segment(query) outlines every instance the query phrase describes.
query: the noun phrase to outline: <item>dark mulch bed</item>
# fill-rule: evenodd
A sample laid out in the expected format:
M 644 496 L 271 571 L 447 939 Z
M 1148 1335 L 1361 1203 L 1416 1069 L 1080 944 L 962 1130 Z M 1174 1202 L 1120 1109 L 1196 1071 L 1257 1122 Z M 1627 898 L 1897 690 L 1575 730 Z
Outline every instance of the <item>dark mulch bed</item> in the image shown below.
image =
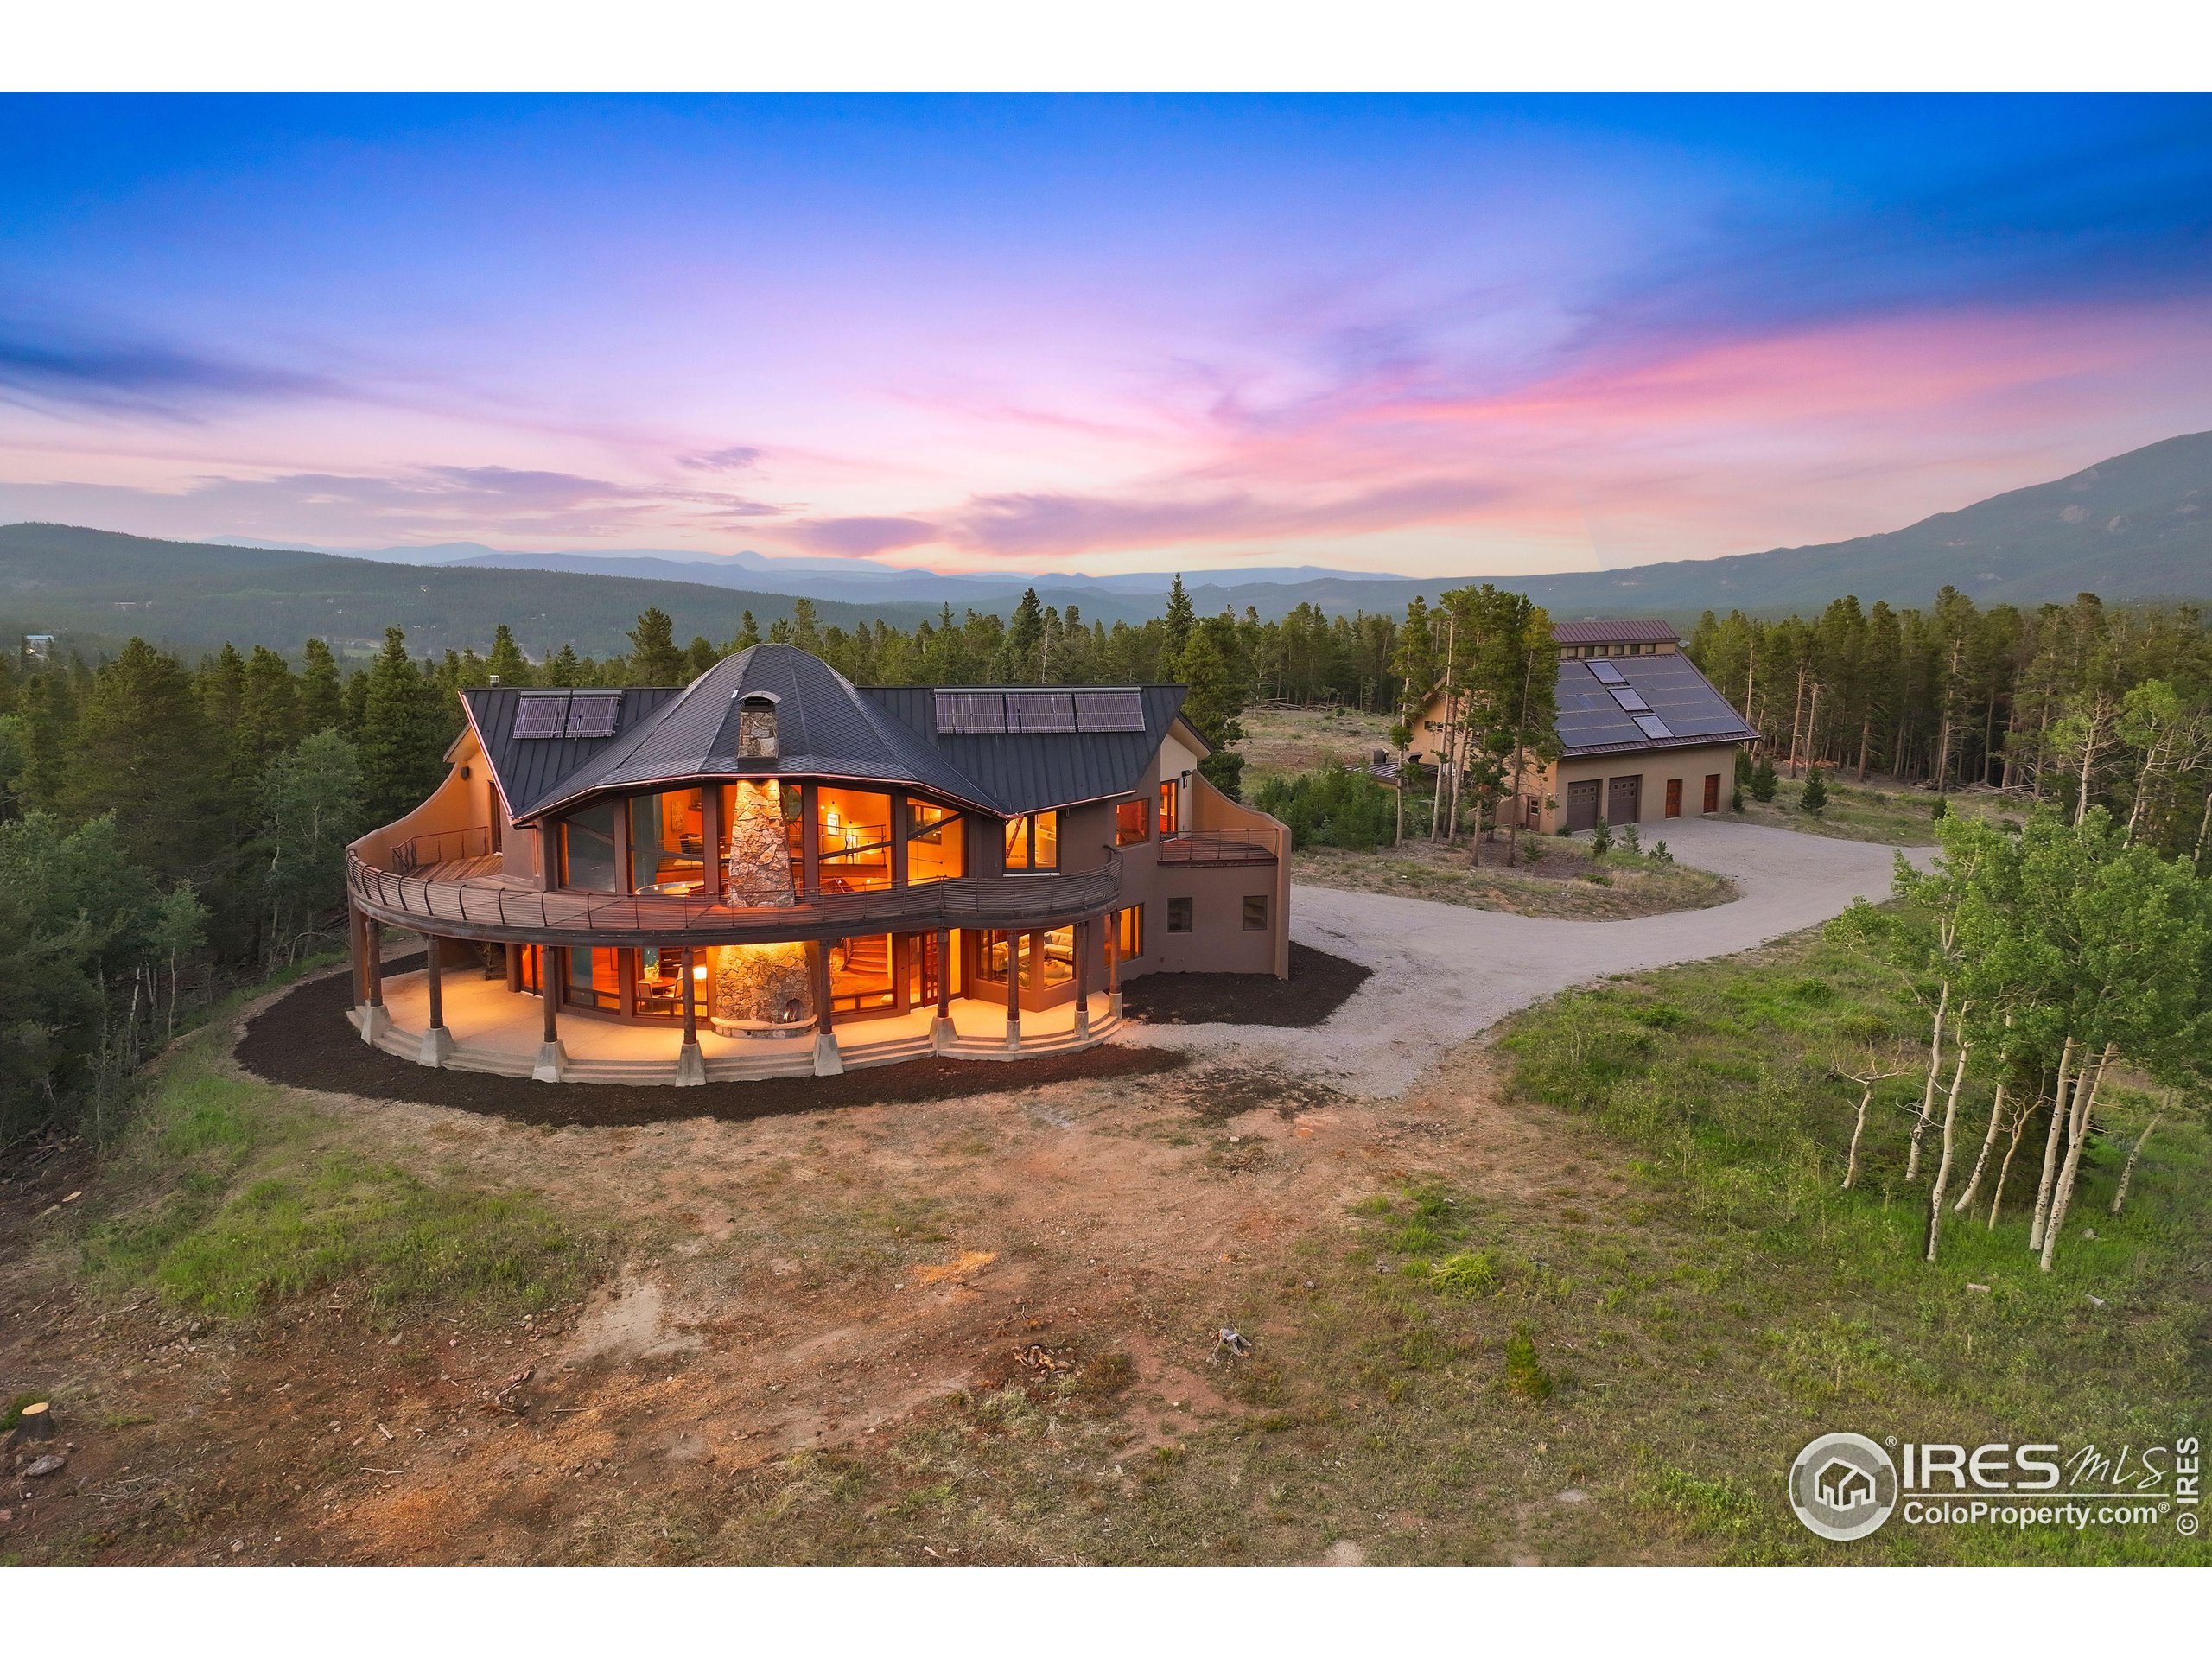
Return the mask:
M 1335 1013 L 1373 972 L 1366 966 L 1293 942 L 1289 948 L 1290 976 L 1287 982 L 1265 975 L 1214 973 L 1154 973 L 1129 981 L 1124 988 L 1124 1009 L 1129 1016 L 1158 1024 L 1218 1023 L 1294 1027 L 1317 1027 Z
M 912 1103 L 1014 1092 L 1065 1081 L 1141 1076 L 1177 1070 L 1187 1063 L 1179 1051 L 1109 1046 L 1082 1052 L 1006 1062 L 922 1059 L 825 1078 L 798 1077 L 711 1084 L 699 1088 L 568 1083 L 557 1084 L 423 1067 L 366 1046 L 345 1018 L 349 989 L 346 975 L 302 983 L 253 1019 L 235 1052 L 245 1068 L 270 1083 L 464 1109 L 525 1123 L 561 1127 L 620 1127 L 706 1117 L 738 1122 L 855 1106 Z

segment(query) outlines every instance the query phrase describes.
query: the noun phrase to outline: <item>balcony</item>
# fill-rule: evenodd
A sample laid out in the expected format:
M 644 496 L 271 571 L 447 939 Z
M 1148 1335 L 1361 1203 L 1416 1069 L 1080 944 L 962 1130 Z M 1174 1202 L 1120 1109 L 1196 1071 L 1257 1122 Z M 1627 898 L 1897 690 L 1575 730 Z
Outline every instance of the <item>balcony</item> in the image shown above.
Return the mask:
M 1123 887 L 1122 855 L 1109 848 L 1103 868 L 1070 874 L 957 878 L 899 889 L 819 894 L 783 909 L 733 906 L 702 895 L 642 894 L 629 896 L 539 888 L 530 880 L 504 874 L 482 829 L 416 838 L 393 849 L 389 870 L 348 854 L 349 897 L 364 912 L 388 925 L 441 936 L 516 943 L 556 942 L 607 946 L 682 946 L 844 938 L 854 934 L 961 928 L 1022 931 L 1116 908 Z
M 1271 828 L 1256 828 L 1246 830 L 1192 832 L 1160 841 L 1155 861 L 1160 868 L 1202 866 L 1268 864 L 1279 861 L 1281 831 Z

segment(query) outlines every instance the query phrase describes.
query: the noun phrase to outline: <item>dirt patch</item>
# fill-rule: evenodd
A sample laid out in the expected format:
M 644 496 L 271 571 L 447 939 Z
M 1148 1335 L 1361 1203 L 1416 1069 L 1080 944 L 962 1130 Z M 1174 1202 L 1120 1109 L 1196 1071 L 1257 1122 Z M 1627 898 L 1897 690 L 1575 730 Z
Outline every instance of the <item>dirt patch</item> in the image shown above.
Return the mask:
M 1301 849 L 1293 856 L 1294 881 L 1348 891 L 1382 893 L 1519 915 L 1590 920 L 1624 919 L 1717 906 L 1739 896 L 1730 880 L 1709 871 L 1618 850 L 1594 859 L 1588 843 L 1539 836 L 1532 850 L 1513 851 L 1503 840 L 1455 848 L 1422 841 L 1363 854 L 1319 847 Z
M 1124 1010 L 1131 1017 L 1156 1024 L 1221 1024 L 1300 1027 L 1318 1027 L 1335 1014 L 1371 975 L 1372 969 L 1293 941 L 1289 948 L 1290 976 L 1287 982 L 1260 975 L 1180 973 L 1149 974 L 1128 982 L 1124 992 Z
M 664 1086 L 565 1083 L 556 1084 L 419 1066 L 365 1045 L 344 1019 L 351 988 L 343 975 L 303 983 L 251 1020 L 235 1053 L 243 1066 L 264 1080 L 303 1088 L 461 1109 L 528 1124 L 556 1127 L 632 1127 L 706 1117 L 734 1122 L 860 1106 L 920 1103 L 1022 1091 L 1065 1082 L 1136 1077 L 1174 1071 L 1187 1062 L 1179 1051 L 1111 1046 L 1015 1061 L 968 1061 L 928 1058 L 824 1077 L 773 1078 L 679 1090 Z
M 1343 1103 L 1347 1097 L 1326 1084 L 1270 1066 L 1249 1065 L 1216 1068 L 1185 1075 L 1171 1096 L 1178 1106 L 1207 1126 L 1222 1126 L 1251 1111 L 1271 1111 L 1287 1122 L 1312 1111 L 1324 1110 Z

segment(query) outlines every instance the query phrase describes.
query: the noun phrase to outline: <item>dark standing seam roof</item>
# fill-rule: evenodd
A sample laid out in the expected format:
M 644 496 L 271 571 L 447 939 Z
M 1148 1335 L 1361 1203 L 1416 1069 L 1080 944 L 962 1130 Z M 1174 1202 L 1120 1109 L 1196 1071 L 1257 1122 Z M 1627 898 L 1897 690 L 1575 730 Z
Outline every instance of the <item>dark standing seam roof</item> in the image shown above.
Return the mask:
M 495 687 L 466 690 L 461 696 L 485 747 L 487 760 L 512 815 L 520 819 L 569 778 L 622 743 L 681 693 L 675 688 L 629 688 L 623 690 L 615 734 L 603 739 L 566 738 L 516 739 L 511 734 L 524 688 Z
M 1679 637 L 1673 625 L 1662 621 L 1628 620 L 1599 620 L 1554 623 L 1552 634 L 1556 644 L 1571 645 L 1678 642 Z
M 1685 655 L 1673 654 L 1602 659 L 1619 672 L 1627 687 L 1640 694 L 1673 735 L 1670 739 L 1647 738 L 1634 719 L 1580 658 L 1560 661 L 1557 679 L 1558 734 L 1567 757 L 1600 753 L 1660 749 L 1751 740 L 1757 736 Z
M 815 775 L 911 785 L 1006 817 L 1137 790 L 1184 698 L 1182 686 L 1144 687 L 1144 733 L 939 735 L 935 733 L 934 687 L 857 689 L 817 658 L 795 647 L 766 643 L 726 658 L 687 688 L 627 689 L 617 735 L 607 740 L 514 740 L 510 736 L 518 689 L 466 693 L 492 765 L 518 820 L 543 815 L 596 791 L 715 774 Z M 778 713 L 779 760 L 772 768 L 737 762 L 735 709 L 741 696 L 772 696 Z
M 1131 792 L 1138 788 L 1187 694 L 1181 685 L 1149 685 L 1140 689 L 1146 729 L 1141 733 L 937 734 L 934 687 L 864 688 L 859 695 L 877 705 L 978 787 L 984 798 L 1007 816 Z

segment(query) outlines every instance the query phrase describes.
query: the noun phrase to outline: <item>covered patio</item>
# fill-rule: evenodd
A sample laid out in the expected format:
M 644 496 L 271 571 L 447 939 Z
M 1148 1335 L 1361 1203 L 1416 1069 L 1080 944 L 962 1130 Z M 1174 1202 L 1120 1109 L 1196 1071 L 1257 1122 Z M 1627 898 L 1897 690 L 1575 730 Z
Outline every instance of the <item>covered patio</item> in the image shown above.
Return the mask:
M 358 1031 L 370 1020 L 369 1039 L 386 1052 L 419 1063 L 518 1077 L 542 1076 L 543 1006 L 539 996 L 448 967 L 441 976 L 439 993 L 444 1039 L 433 1035 L 430 988 L 426 970 L 383 976 L 379 1014 L 358 1006 L 348 1015 Z M 1018 1041 L 1011 1042 L 1004 1000 L 953 996 L 948 1005 L 949 1032 L 935 1030 L 935 1008 L 832 1023 L 836 1070 L 887 1065 L 932 1054 L 969 1059 L 1010 1059 L 1091 1046 L 1119 1027 L 1118 996 L 1102 990 L 1053 1007 L 1020 1011 Z M 704 1076 L 683 1076 L 679 1069 L 685 1033 L 681 1027 L 591 1017 L 563 1008 L 557 1035 L 563 1055 L 557 1080 L 667 1085 L 816 1075 L 820 1067 L 812 1024 L 789 1037 L 726 1037 L 698 1021 L 696 1037 Z

